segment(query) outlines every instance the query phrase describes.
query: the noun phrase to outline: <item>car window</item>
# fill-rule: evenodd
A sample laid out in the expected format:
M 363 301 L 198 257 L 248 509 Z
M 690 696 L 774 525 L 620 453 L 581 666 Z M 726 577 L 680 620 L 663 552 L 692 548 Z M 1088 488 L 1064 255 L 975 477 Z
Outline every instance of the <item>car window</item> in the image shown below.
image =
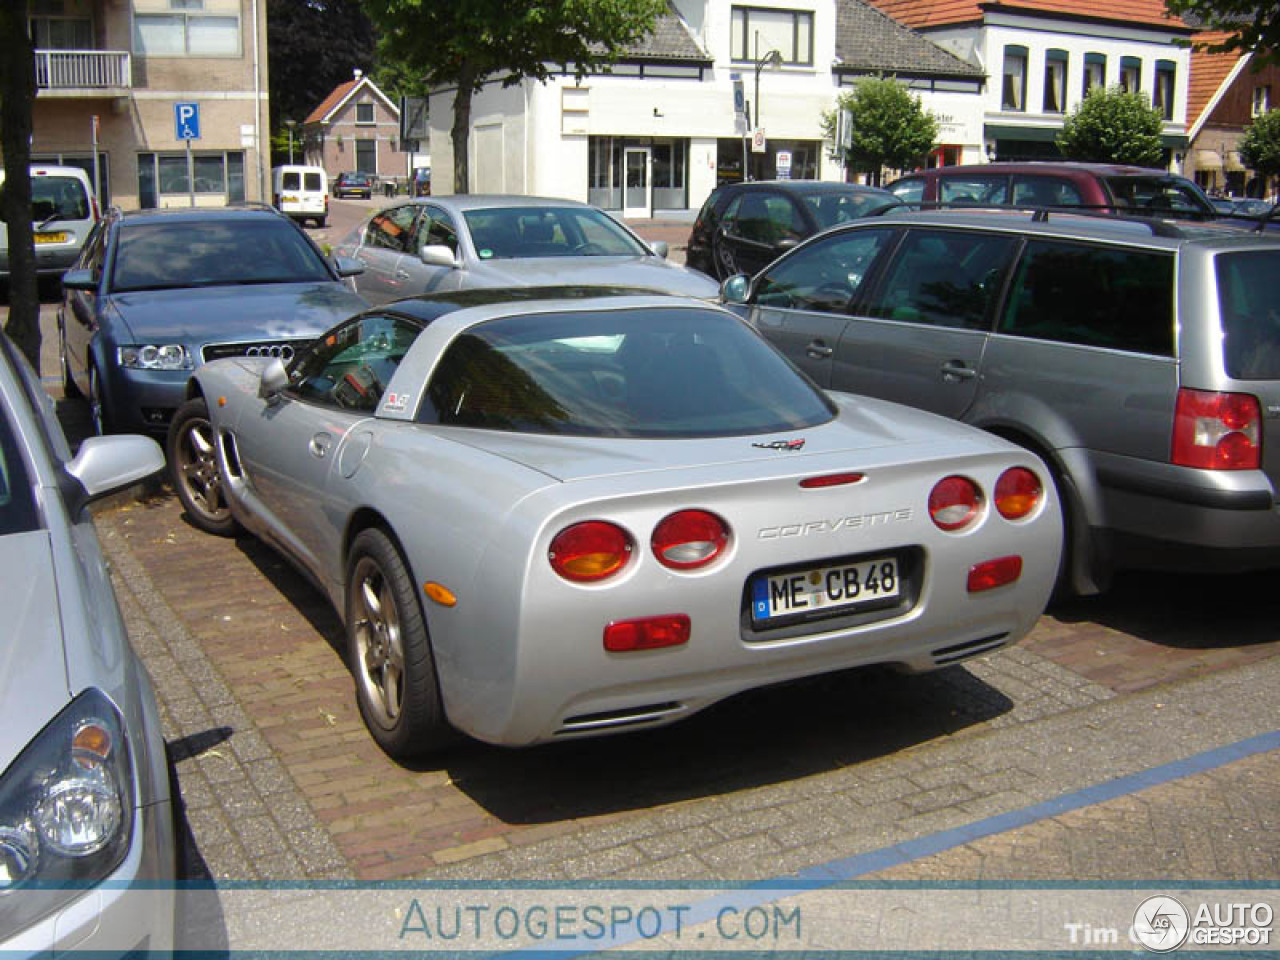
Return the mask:
M 820 228 L 825 229 L 863 217 L 872 211 L 895 202 L 893 198 L 878 193 L 837 193 L 833 194 L 806 195 L 804 201 Z
M 31 181 L 32 220 L 37 223 L 49 220 L 83 220 L 90 218 L 90 205 L 88 196 L 81 181 L 73 177 L 59 176 L 32 176 Z
M 771 267 L 757 280 L 754 301 L 760 307 L 843 313 L 861 287 L 877 256 L 887 245 L 894 231 L 887 229 L 850 231 L 816 240 Z
M 409 252 L 409 240 L 419 209 L 416 205 L 407 204 L 381 211 L 371 219 L 366 231 L 366 242 L 368 246 L 402 252 Z
M 727 232 L 743 239 L 767 245 L 775 245 L 786 239 L 802 239 L 805 233 L 804 222 L 799 212 L 788 198 L 779 194 L 749 192 L 744 194 L 732 216 L 726 216 L 725 228 Z
M 439 245 L 447 247 L 456 254 L 458 246 L 457 231 L 453 220 L 448 213 L 435 206 L 426 206 L 418 222 L 413 248 L 416 251 L 427 245 Z
M 301 188 L 301 177 L 299 171 L 286 171 L 281 174 L 281 188 L 285 190 L 297 190 Z
M 903 178 L 891 185 L 886 189 L 901 201 L 908 204 L 918 204 L 922 202 L 925 186 L 924 178 Z
M 199 221 L 184 219 L 122 223 L 118 228 L 110 289 L 114 292 L 212 286 L 329 281 L 333 279 L 318 251 L 292 223 L 276 215 L 241 219 L 222 218 Z
M 1277 279 L 1280 275 L 1280 251 L 1266 250 L 1220 254 L 1216 259 L 1216 274 L 1224 337 L 1224 358 L 1228 377 L 1244 380 L 1280 380 L 1280 298 L 1276 294 Z
M 77 260 L 76 266 L 82 269 L 88 269 L 94 272 L 95 277 L 99 277 L 102 265 L 102 260 L 108 226 L 106 221 L 99 221 L 92 230 Z
M 1031 239 L 1014 273 L 1008 302 L 997 331 L 1003 334 L 1162 356 L 1174 355 L 1174 260 L 1171 254 L 1059 241 Z
M 1145 176 L 1107 177 L 1105 181 L 1117 207 L 1131 213 L 1154 215 L 1180 215 L 1207 219 L 1216 216 L 1207 201 L 1202 198 L 1194 184 L 1176 177 Z
M 40 529 L 41 525 L 26 465 L 19 448 L 16 436 L 6 412 L 0 415 L 0 536 Z
M 306 172 L 304 175 L 304 189 L 308 191 L 317 192 L 324 190 L 323 174 L 316 172 Z
M 573 256 L 644 256 L 649 252 L 608 214 L 590 207 L 511 207 L 465 211 L 463 217 L 479 259 L 529 258 Z
M 739 319 L 719 311 L 674 309 L 588 311 L 509 317 L 471 327 L 449 346 L 432 376 L 418 420 L 442 425 L 524 433 L 582 436 L 695 437 L 781 433 L 829 421 L 835 413 L 830 401 Z
M 899 321 L 980 330 L 990 328 L 990 313 L 999 290 L 1001 277 L 1017 240 L 1010 236 L 972 232 L 921 229 L 909 231 L 887 269 L 886 279 L 867 308 L 870 315 Z
M 402 317 L 374 314 L 355 318 L 319 340 L 296 360 L 290 371 L 291 392 L 302 400 L 370 414 L 375 411 L 386 386 L 412 343 L 423 329 L 422 325 Z
M 1013 180 L 1013 193 L 1012 204 L 1020 206 L 1080 206 L 1085 203 L 1077 187 L 1068 180 L 1054 177 L 1038 176 L 1015 176 Z
M 1008 174 L 985 176 L 975 175 L 938 177 L 938 197 L 940 202 L 963 205 L 1002 205 L 1008 203 Z

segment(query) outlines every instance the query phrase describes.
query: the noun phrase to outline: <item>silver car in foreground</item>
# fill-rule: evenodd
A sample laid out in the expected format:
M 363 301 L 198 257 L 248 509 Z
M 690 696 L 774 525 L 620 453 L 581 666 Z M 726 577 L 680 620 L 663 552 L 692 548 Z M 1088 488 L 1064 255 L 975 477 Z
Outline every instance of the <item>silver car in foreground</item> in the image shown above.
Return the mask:
M 413 295 L 476 288 L 543 286 L 549 284 L 621 285 L 715 300 L 719 293 L 716 283 L 703 274 L 667 260 L 668 246 L 661 241 L 651 246 L 604 211 L 577 201 L 506 195 L 461 195 L 408 200 L 380 211 L 349 234 L 334 250 L 335 255 L 355 260 L 365 269 L 351 281 L 357 293 L 373 304 Z
M 21 956 L 55 956 L 73 950 L 113 956 L 172 949 L 174 925 L 175 833 L 168 766 L 154 696 L 146 671 L 131 649 L 85 503 L 157 473 L 165 465 L 158 445 L 148 437 L 126 436 L 87 439 L 73 459 L 39 381 L 5 338 L 0 336 L 0 603 L 9 624 L 0 633 L 0 953 Z
M 239 523 L 286 553 L 317 581 L 344 619 L 360 708 L 376 740 L 401 759 L 430 750 L 450 726 L 488 742 L 516 745 L 647 727 L 678 720 L 729 695 L 773 682 L 878 662 L 928 671 L 1018 640 L 1033 626 L 1047 599 L 1059 564 L 1061 517 L 1041 461 L 1003 440 L 919 411 L 877 400 L 822 393 L 739 318 L 698 300 L 586 289 L 469 292 L 408 300 L 365 312 L 321 337 L 290 364 L 256 357 L 218 360 L 197 370 L 168 437 L 177 491 L 192 521 L 211 532 L 231 533 Z

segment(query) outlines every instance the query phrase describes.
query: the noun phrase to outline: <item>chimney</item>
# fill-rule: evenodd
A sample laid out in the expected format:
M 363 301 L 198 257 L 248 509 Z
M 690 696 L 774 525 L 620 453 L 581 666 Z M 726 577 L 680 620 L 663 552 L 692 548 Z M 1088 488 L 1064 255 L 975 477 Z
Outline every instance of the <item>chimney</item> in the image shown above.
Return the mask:
M 360 68 L 356 68 L 353 70 L 354 78 L 357 82 L 362 78 L 363 72 Z

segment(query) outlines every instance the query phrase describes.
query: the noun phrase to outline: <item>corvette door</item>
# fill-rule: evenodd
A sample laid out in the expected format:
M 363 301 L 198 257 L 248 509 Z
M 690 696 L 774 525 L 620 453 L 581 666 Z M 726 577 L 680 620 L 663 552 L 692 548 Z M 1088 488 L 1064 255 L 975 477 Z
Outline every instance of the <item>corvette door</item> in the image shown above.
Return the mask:
M 237 424 L 236 446 L 252 501 L 249 506 L 266 528 L 265 534 L 295 556 L 323 581 L 341 566 L 340 549 L 342 529 L 350 507 L 344 502 L 344 470 L 352 461 L 343 459 L 344 447 L 369 424 L 394 370 L 421 328 L 404 318 L 375 314 L 356 317 L 316 342 L 315 349 L 302 353 L 291 369 L 291 387 L 259 409 L 257 416 Z

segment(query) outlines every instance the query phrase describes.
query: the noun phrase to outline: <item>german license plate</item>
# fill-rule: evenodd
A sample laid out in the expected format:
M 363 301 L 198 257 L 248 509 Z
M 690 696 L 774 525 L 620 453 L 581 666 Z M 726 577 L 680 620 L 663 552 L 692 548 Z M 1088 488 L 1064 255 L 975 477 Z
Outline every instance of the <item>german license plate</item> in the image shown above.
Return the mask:
M 849 610 L 899 596 L 901 588 L 897 557 L 881 557 L 844 564 L 758 577 L 752 584 L 752 617 L 755 622 L 767 621 L 775 618 Z
M 299 199 L 295 196 L 289 196 L 287 195 L 282 197 L 282 203 L 297 203 Z
M 51 233 L 36 233 L 34 236 L 34 242 L 38 245 L 42 244 L 63 243 L 67 241 L 67 236 L 65 232 L 55 232 Z

